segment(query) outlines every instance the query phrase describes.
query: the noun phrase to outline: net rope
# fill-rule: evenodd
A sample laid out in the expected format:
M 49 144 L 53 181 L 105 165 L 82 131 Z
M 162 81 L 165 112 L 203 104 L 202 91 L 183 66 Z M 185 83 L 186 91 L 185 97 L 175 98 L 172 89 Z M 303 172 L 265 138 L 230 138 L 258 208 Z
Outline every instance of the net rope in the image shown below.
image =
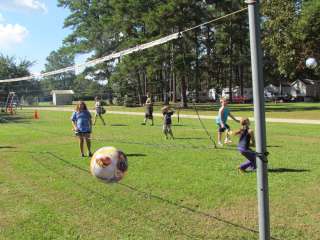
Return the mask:
M 76 64 L 68 67 L 59 69 L 52 71 L 42 73 L 38 73 L 32 74 L 28 76 L 15 78 L 7 79 L 0 80 L 0 83 L 7 83 L 21 81 L 28 81 L 34 79 L 38 79 L 55 75 L 67 72 L 76 71 L 77 69 L 81 69 L 99 64 L 131 54 L 137 52 L 159 45 L 175 40 L 183 36 L 183 34 L 190 31 L 221 20 L 229 17 L 243 12 L 247 10 L 247 8 L 244 8 L 225 15 L 206 22 L 186 29 L 182 31 L 171 34 L 153 41 L 132 47 L 127 49 L 98 58 L 80 64 Z

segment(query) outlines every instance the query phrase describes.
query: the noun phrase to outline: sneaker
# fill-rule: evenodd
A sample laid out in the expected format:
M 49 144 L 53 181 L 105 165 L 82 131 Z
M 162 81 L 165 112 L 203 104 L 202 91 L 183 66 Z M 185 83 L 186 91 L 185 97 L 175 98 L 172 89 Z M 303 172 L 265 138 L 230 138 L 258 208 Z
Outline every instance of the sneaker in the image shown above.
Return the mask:
M 218 142 L 218 146 L 222 146 L 224 145 L 220 142 Z
M 88 155 L 90 157 L 92 157 L 93 155 L 90 151 Z
M 231 139 L 225 139 L 224 142 L 225 144 L 229 144 L 233 142 L 232 141 Z
M 81 157 L 85 157 L 85 156 L 82 152 Z

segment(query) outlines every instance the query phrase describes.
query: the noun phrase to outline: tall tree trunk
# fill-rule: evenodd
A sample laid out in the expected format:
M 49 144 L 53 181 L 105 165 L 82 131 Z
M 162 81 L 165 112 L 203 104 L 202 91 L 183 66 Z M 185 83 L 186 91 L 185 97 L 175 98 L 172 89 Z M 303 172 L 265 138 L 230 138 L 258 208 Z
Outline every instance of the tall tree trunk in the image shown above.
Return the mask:
M 138 93 L 139 105 L 142 106 L 143 104 L 142 97 L 143 93 L 141 81 L 141 77 L 142 75 L 140 69 L 137 73 L 138 87 L 137 91 Z
M 171 92 L 172 96 L 171 98 L 174 103 L 176 103 L 177 99 L 176 98 L 176 75 L 174 69 L 174 45 L 172 42 L 171 47 L 170 64 L 170 69 L 171 85 L 172 83 L 171 88 Z
M 212 44 L 210 37 L 210 34 L 211 30 L 209 26 L 207 26 L 207 37 L 206 41 L 207 59 L 207 71 L 208 83 L 207 85 L 211 88 L 213 77 L 214 76 L 216 76 L 212 73 L 214 72 L 212 68 L 213 68 L 213 63 L 211 53 L 211 47 L 214 47 L 210 45 Z
M 147 78 L 146 69 L 144 66 L 143 70 L 143 74 L 144 86 L 144 95 L 146 96 L 148 92 L 147 85 Z
M 233 47 L 232 30 L 232 23 L 230 20 L 230 26 L 229 48 L 230 63 L 229 66 L 229 101 L 232 102 L 233 100 L 232 88 L 233 78 Z
M 196 101 L 199 101 L 199 93 L 201 90 L 200 84 L 200 80 L 199 61 L 199 51 L 198 34 L 199 34 L 198 31 L 195 31 L 195 54 L 196 52 L 195 61 L 196 64 L 195 69 L 195 85 L 196 97 L 195 95 Z
M 241 96 L 243 96 L 244 92 L 243 76 L 244 74 L 244 67 L 242 63 L 239 67 L 239 76 L 240 86 Z
M 181 77 L 181 103 L 182 107 L 186 108 L 188 107 L 187 102 L 186 87 L 186 75 L 183 73 Z
M 172 71 L 172 91 L 173 97 L 172 95 L 172 100 L 175 104 L 177 102 L 176 87 L 176 75 L 174 71 Z
M 186 69 L 185 54 L 185 50 L 186 50 L 182 38 L 182 41 L 180 41 L 180 49 L 181 53 L 183 56 L 183 63 L 182 72 L 180 73 L 181 83 L 180 81 L 181 87 L 181 105 L 183 108 L 187 108 L 188 107 L 187 100 L 186 89 L 187 91 L 186 84 Z

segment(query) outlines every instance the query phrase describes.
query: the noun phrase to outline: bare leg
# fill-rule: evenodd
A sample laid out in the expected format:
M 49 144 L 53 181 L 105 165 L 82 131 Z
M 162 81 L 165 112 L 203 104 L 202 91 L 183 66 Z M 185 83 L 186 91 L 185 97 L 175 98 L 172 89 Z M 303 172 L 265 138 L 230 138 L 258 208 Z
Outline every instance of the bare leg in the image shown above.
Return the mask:
M 106 124 L 102 116 L 103 115 L 99 115 L 99 116 L 103 123 L 103 125 L 107 125 Z
M 167 133 L 168 134 L 167 126 L 165 125 L 163 125 L 163 132 L 165 135 L 166 139 L 168 139 Z
M 221 139 L 222 137 L 222 133 L 218 131 L 218 144 L 222 145 Z
M 95 113 L 93 124 L 94 125 L 95 125 L 97 117 L 97 113 Z
M 84 156 L 83 146 L 84 144 L 84 139 L 81 135 L 79 138 L 79 144 L 82 157 L 83 156 Z
M 85 140 L 86 138 L 86 142 L 88 150 L 88 154 L 91 158 L 92 155 L 91 150 L 91 144 L 90 135 L 86 136 Z
M 224 142 L 225 143 L 227 144 L 232 142 L 230 136 L 230 131 L 231 130 L 227 129 Z
M 170 135 L 172 138 L 173 140 L 174 138 L 173 134 L 171 128 L 171 126 L 168 131 Z

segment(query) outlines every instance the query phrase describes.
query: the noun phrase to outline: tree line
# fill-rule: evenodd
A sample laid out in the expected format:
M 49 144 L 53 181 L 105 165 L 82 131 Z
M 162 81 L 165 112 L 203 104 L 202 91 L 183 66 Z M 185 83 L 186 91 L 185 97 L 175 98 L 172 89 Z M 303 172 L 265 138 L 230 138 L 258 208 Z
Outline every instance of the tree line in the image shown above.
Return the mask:
M 141 102 L 144 96 L 148 93 L 159 96 L 159 100 L 176 102 L 180 100 L 183 106 L 187 106 L 187 94 L 193 94 L 195 99 L 212 88 L 221 93 L 222 88 L 240 86 L 241 94 L 245 87 L 251 87 L 251 69 L 248 21 L 247 11 L 239 13 L 185 33 L 178 39 L 158 46 L 85 69 L 81 74 L 69 73 L 46 78 L 40 82 L 41 88 L 46 90 L 55 89 L 73 89 L 79 98 L 110 93 L 119 100 L 132 97 Z M 64 27 L 74 30 L 65 39 L 61 48 L 50 53 L 44 72 L 72 65 L 77 54 L 90 53 L 92 60 L 121 50 L 181 31 L 246 7 L 245 1 L 241 0 L 218 1 L 188 0 L 92 0 L 84 1 L 58 0 L 58 7 L 69 8 L 70 14 L 65 20 Z M 281 82 L 291 82 L 299 78 L 308 78 L 319 79 L 320 74 L 319 67 L 312 70 L 305 68 L 305 60 L 310 56 L 320 59 L 320 49 L 318 45 L 320 41 L 320 2 L 316 0 L 274 0 L 272 1 L 263 1 L 261 5 L 261 20 L 265 83 L 277 84 Z M 101 85 L 99 80 L 107 80 L 107 84 Z

